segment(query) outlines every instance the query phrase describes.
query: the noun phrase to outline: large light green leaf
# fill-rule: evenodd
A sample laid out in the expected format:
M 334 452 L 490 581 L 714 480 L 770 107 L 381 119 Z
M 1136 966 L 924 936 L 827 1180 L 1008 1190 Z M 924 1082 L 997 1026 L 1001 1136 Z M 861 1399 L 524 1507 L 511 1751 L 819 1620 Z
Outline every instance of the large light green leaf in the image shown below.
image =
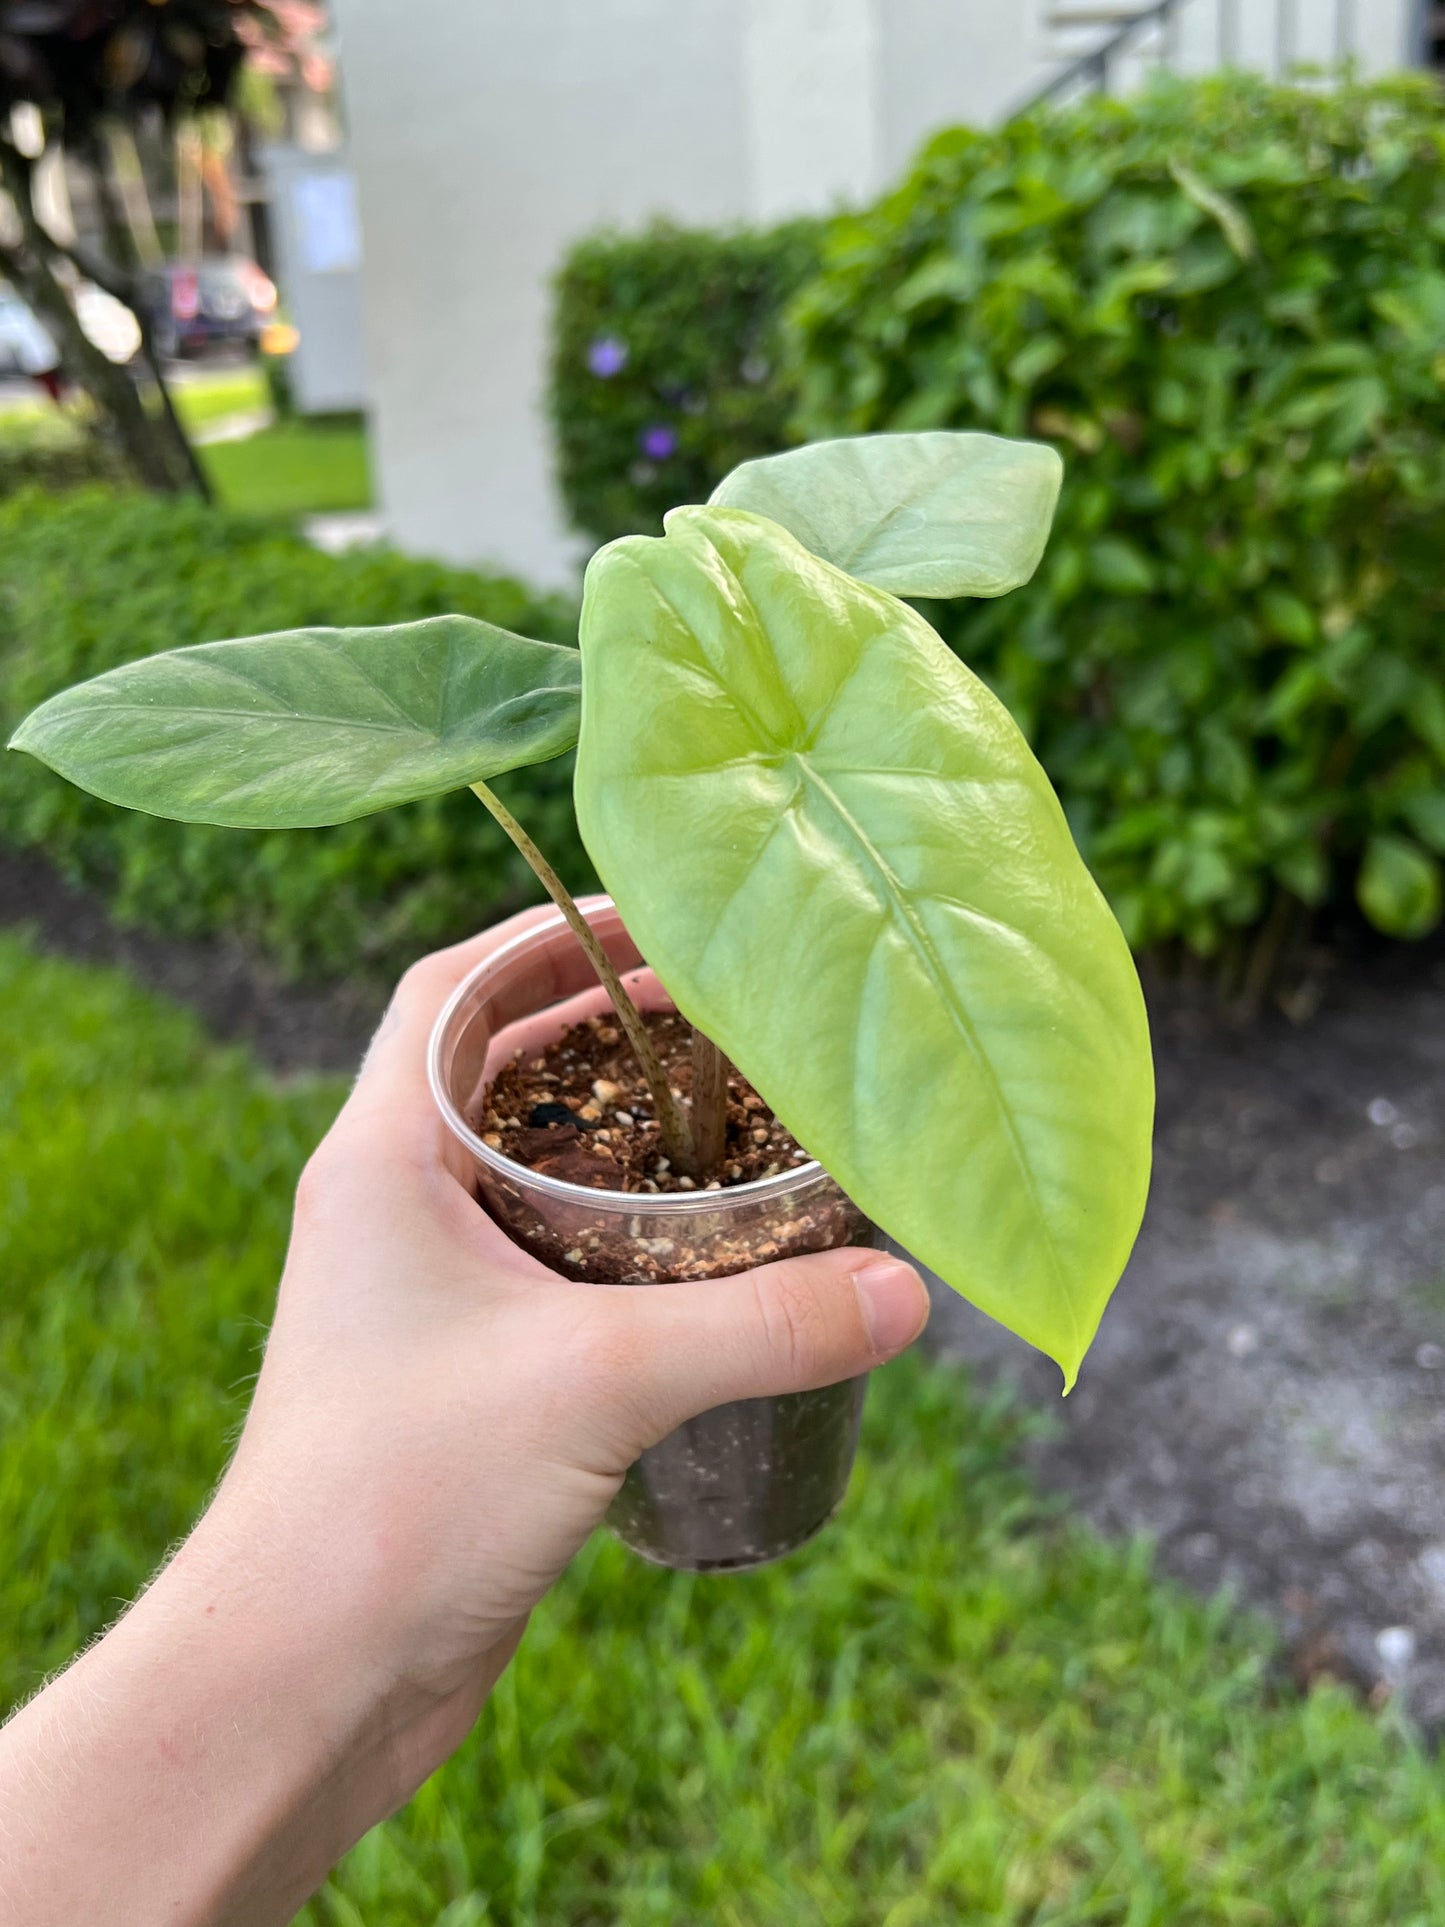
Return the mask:
M 199 645 L 138 660 L 57 695 L 28 716 L 10 742 L 109 802 L 164 816 L 236 827 L 307 827 L 340 822 L 556 756 L 576 742 L 581 660 L 574 650 L 524 638 L 474 618 L 455 614 L 385 628 L 309 629 Z
M 857 578 L 905 597 L 999 596 L 1029 580 L 1041 559 L 1060 488 L 1063 464 L 1053 448 L 976 433 L 937 432 L 887 434 L 814 443 L 780 455 L 746 462 L 731 472 L 715 489 L 711 504 L 757 512 L 781 524 L 812 552 Z
M 1134 1240 L 1148 1185 L 1153 1079 L 1144 1004 L 1123 936 L 1078 855 L 1050 785 L 1005 709 L 908 606 L 816 559 L 773 522 L 740 511 L 674 510 L 664 539 L 626 538 L 600 551 L 588 572 L 582 624 L 584 699 L 576 792 L 582 835 L 634 936 L 688 1018 L 715 1038 L 866 1212 L 963 1294 L 1058 1360 L 1071 1382 Z

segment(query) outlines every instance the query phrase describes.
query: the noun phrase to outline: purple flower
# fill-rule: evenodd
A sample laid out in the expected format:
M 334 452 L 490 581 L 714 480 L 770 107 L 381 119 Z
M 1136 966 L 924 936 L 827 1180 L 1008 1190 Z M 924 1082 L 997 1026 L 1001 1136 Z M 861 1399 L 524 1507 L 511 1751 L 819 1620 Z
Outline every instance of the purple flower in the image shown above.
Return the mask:
M 596 376 L 603 379 L 610 379 L 620 373 L 627 365 L 629 354 L 626 344 L 616 336 L 607 335 L 596 338 L 589 347 L 586 359 L 589 370 Z
M 639 445 L 644 454 L 653 461 L 665 461 L 677 452 L 678 438 L 676 431 L 668 424 L 653 424 L 644 429 L 639 436 Z

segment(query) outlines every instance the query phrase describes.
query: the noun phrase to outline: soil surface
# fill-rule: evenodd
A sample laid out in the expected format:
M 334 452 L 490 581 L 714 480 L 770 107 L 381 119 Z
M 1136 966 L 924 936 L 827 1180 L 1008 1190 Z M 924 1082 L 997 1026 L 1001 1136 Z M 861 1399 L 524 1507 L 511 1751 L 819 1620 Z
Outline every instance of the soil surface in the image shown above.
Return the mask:
M 664 1193 L 722 1189 L 768 1177 L 806 1161 L 808 1157 L 737 1070 L 729 1065 L 725 1150 L 716 1173 L 701 1183 L 674 1170 L 663 1150 L 650 1093 L 627 1040 L 609 1017 L 595 1016 L 568 1030 L 539 1056 L 518 1056 L 500 1072 L 489 1092 L 485 1111 L 471 1123 L 488 1145 L 529 1168 L 570 1183 L 614 1191 Z M 673 1012 L 651 1012 L 642 1017 L 670 1087 L 686 1101 L 692 1089 L 691 1027 Z
M 929 1337 L 936 1349 L 964 1355 L 1055 1418 L 1053 1435 L 1031 1448 L 1037 1474 L 1106 1532 L 1153 1534 L 1165 1568 L 1203 1592 L 1227 1584 L 1277 1617 L 1300 1679 L 1333 1670 L 1374 1692 L 1395 1691 L 1427 1730 L 1445 1729 L 1445 948 L 1377 956 L 1332 985 L 1315 1020 L 1298 1030 L 1276 1016 L 1241 1030 L 1172 993 L 1152 996 L 1160 1098 L 1156 1177 L 1141 1241 L 1072 1397 L 1060 1403 L 1057 1370 L 941 1288 Z M 375 993 L 288 988 L 234 945 L 182 944 L 115 930 L 97 902 L 65 888 L 42 858 L 0 853 L 0 923 L 27 923 L 41 946 L 90 960 L 125 964 L 143 981 L 194 1006 L 221 1035 L 244 1039 L 277 1068 L 353 1067 L 381 1010 Z
M 1278 1017 L 1236 1030 L 1211 1011 L 1153 998 L 1159 1105 L 1153 1190 L 1139 1244 L 1071 1397 L 1060 1402 L 1058 1370 L 940 1286 L 930 1332 L 935 1347 L 965 1356 L 1055 1418 L 1054 1432 L 1031 1449 L 1036 1472 L 1105 1532 L 1153 1534 L 1164 1568 L 1205 1593 L 1226 1585 L 1276 1614 L 1300 1679 L 1328 1670 L 1376 1694 L 1397 1693 L 1427 1731 L 1445 1729 L 1445 958 L 1438 947 L 1374 961 L 1367 976 L 1335 985 L 1313 1023 L 1296 1029 Z
M 25 927 L 40 949 L 85 961 L 123 966 L 144 986 L 168 995 L 197 1012 L 218 1037 L 248 1044 L 277 1071 L 355 1069 L 382 1014 L 386 995 L 372 984 L 357 989 L 343 984 L 321 989 L 288 984 L 258 959 L 241 938 L 223 941 L 182 941 L 117 926 L 99 897 L 71 888 L 41 854 L 0 848 L 0 927 Z

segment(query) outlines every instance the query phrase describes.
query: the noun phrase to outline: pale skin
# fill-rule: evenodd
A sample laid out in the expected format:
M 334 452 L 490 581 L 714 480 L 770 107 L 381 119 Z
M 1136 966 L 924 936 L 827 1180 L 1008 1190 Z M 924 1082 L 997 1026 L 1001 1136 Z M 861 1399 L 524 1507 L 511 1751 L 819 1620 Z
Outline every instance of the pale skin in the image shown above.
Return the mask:
M 916 1272 L 874 1251 L 844 1250 L 784 1262 L 732 1280 L 636 1289 L 570 1284 L 520 1252 L 491 1225 L 466 1188 L 463 1154 L 442 1129 L 422 1068 L 429 1029 L 452 987 L 533 912 L 483 936 L 423 960 L 404 977 L 347 1104 L 303 1174 L 272 1332 L 240 1444 L 206 1513 L 163 1570 L 108 1633 L 0 1729 L 0 1927 L 281 1927 L 365 1830 L 402 1805 L 463 1740 L 521 1638 L 528 1615 L 601 1519 L 629 1463 L 683 1420 L 721 1402 L 831 1384 L 896 1356 L 923 1328 L 928 1299 Z

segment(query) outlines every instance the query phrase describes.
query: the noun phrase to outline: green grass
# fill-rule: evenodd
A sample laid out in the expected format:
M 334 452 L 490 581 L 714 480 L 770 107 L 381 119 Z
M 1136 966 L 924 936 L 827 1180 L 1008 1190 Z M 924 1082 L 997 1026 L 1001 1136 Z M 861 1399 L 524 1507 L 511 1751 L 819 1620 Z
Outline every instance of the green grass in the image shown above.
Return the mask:
M 4 406 L 0 411 L 0 428 L 9 423 L 32 420 L 38 416 L 46 416 L 54 412 L 54 404 L 37 389 L 23 399 L 8 397 Z M 7 383 L 14 378 L 6 376 Z
M 188 431 L 193 433 L 229 416 L 254 413 L 270 407 L 270 395 L 260 366 L 253 361 L 242 367 L 225 369 L 171 385 L 178 416 Z
M 312 1927 L 712 1927 L 1427 1927 L 1445 1918 L 1445 1776 L 1395 1728 L 1328 1687 L 1301 1701 L 1275 1686 L 1261 1626 L 1157 1582 L 1143 1549 L 1109 1546 L 1049 1514 L 1016 1469 L 1017 1420 L 972 1398 L 963 1376 L 910 1361 L 879 1375 L 854 1488 L 841 1522 L 791 1562 L 745 1579 L 701 1581 L 651 1571 L 599 1536 L 544 1608 L 472 1740 L 401 1815 L 366 1839 L 303 1918 Z M 13 937 L 0 942 L 0 1693 L 13 1699 L 102 1625 L 201 1504 L 241 1415 L 283 1243 L 290 1181 L 338 1096 L 335 1084 L 270 1081 L 115 975 L 33 958 Z
M 272 516 L 366 509 L 372 501 L 365 428 L 349 420 L 321 421 L 283 421 L 244 440 L 207 445 L 198 452 L 223 505 L 236 510 Z
M 243 440 L 203 446 L 197 451 L 222 506 L 272 518 L 367 509 L 372 499 L 365 426 L 357 417 L 337 417 L 281 421 Z M 175 388 L 175 402 L 182 421 L 191 434 L 229 416 L 257 411 L 270 403 L 259 367 L 219 371 Z M 0 493 L 5 492 L 7 450 L 12 466 L 18 458 L 14 451 L 39 439 L 81 447 L 84 437 L 77 415 L 58 416 L 48 402 L 0 414 Z M 73 478 L 59 472 L 38 477 L 53 486 L 64 486 Z

